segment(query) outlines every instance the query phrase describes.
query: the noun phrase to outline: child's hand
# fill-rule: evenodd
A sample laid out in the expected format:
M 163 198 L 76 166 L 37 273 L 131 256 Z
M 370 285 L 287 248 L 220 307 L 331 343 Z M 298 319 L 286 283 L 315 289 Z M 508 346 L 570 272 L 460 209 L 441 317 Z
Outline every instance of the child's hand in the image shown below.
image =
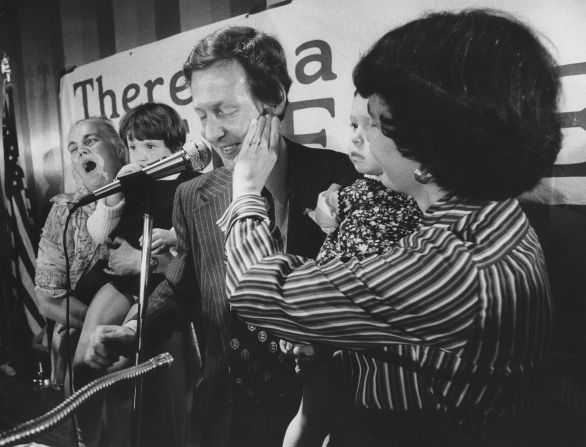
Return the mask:
M 116 176 L 117 179 L 122 176 L 136 172 L 140 170 L 140 165 L 129 163 L 131 164 L 124 165 L 119 171 Z M 123 200 L 124 196 L 122 192 L 117 192 L 117 193 L 110 195 L 105 198 L 105 204 L 110 207 L 115 206 Z
M 140 166 L 138 164 L 134 163 L 130 163 L 123 166 L 122 167 L 117 174 L 116 178 L 118 179 L 122 176 L 141 170 Z
M 295 357 L 295 371 L 300 376 L 304 376 L 309 375 L 316 371 L 316 369 L 323 365 L 328 363 L 332 358 L 335 349 L 326 346 L 313 344 L 295 344 L 293 348 L 293 354 Z
M 280 349 L 284 354 L 291 355 L 293 354 L 293 349 L 295 345 L 292 343 L 286 340 L 280 339 L 279 343 Z
M 152 229 L 151 250 L 151 254 L 158 254 L 168 250 L 176 246 L 177 240 L 175 232 L 173 229 L 168 230 L 157 228 Z M 143 236 L 141 236 L 139 240 L 140 245 L 142 246 Z
M 141 252 L 133 247 L 124 239 L 117 237 L 109 245 L 109 251 L 108 267 L 103 270 L 108 274 L 118 276 L 128 276 L 140 273 Z
M 341 185 L 334 183 L 325 191 L 319 194 L 316 208 L 307 212 L 310 218 L 315 221 L 326 234 L 330 234 L 336 230 L 340 223 L 338 201 L 338 191 L 341 187 Z

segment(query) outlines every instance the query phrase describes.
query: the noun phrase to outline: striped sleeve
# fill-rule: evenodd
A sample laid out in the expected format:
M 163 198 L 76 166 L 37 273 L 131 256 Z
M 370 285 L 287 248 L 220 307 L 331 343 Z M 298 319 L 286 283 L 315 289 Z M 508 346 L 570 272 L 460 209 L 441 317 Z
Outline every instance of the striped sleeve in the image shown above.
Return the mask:
M 228 268 L 226 275 L 226 285 L 228 297 L 232 293 L 237 283 L 241 280 L 244 273 L 259 260 L 270 254 L 283 251 L 279 233 L 271 238 L 271 228 L 278 233 L 277 227 L 269 221 L 264 199 L 259 195 L 250 194 L 239 197 L 231 204 L 217 223 L 221 230 L 229 236 L 234 233 L 233 227 L 236 222 L 246 226 L 242 230 L 247 231 L 246 225 L 252 235 L 255 235 L 254 230 L 258 225 L 262 225 L 261 237 L 264 245 L 255 244 L 254 236 L 246 246 L 239 245 L 239 250 L 226 250 L 226 259 L 228 266 L 236 266 L 232 269 Z M 225 242 L 229 247 L 229 241 Z
M 278 233 L 258 214 L 256 219 L 250 211 L 261 203 L 258 198 L 245 197 L 234 201 L 224 217 L 229 216 L 223 227 L 230 229 L 226 242 L 228 295 L 232 306 L 248 323 L 261 325 L 286 339 L 323 343 L 353 349 L 366 348 L 401 343 L 422 343 L 452 350 L 461 349 L 469 336 L 479 311 L 477 295 L 477 271 L 464 244 L 449 232 L 438 228 L 428 228 L 402 240 L 399 246 L 386 254 L 361 260 L 353 259 L 345 263 L 335 260 L 322 266 L 298 256 L 281 254 Z

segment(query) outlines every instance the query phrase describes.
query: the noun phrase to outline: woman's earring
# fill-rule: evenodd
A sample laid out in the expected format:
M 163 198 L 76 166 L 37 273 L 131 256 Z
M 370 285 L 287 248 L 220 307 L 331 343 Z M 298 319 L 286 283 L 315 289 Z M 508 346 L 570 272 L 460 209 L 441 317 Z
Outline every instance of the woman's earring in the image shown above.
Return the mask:
M 433 179 L 433 175 L 428 171 L 424 168 L 419 167 L 414 169 L 414 177 L 416 181 L 422 184 L 427 184 Z

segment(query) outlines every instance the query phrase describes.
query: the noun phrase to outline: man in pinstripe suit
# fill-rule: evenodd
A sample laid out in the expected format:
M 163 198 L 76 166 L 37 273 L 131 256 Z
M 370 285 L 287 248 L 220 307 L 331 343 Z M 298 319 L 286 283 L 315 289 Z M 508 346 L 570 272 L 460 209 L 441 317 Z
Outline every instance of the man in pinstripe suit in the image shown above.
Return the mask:
M 178 255 L 166 272 L 166 278 L 150 297 L 147 342 L 160 339 L 185 324 L 186 316 L 193 321 L 202 355 L 204 381 L 197 389 L 195 406 L 200 413 L 198 432 L 203 446 L 242 445 L 280 445 L 288 423 L 298 408 L 300 387 L 295 378 L 291 360 L 280 357 L 274 339 L 260 328 L 248 327 L 231 316 L 225 293 L 225 262 L 223 237 L 216 224 L 232 200 L 232 170 L 251 121 L 265 114 L 282 117 L 286 108 L 288 91 L 291 84 L 282 47 L 274 38 L 247 27 L 230 27 L 214 32 L 197 43 L 184 65 L 184 74 L 191 87 L 194 108 L 202 123 L 202 133 L 222 160 L 224 166 L 181 185 L 175 194 L 174 225 L 178 240 Z M 346 156 L 332 151 L 311 149 L 282 138 L 277 163 L 267 183 L 273 217 L 281 232 L 288 252 L 314 258 L 325 235 L 304 212 L 315 207 L 318 194 L 334 183 L 349 184 L 358 176 Z M 181 437 L 187 408 L 180 390 L 185 384 L 185 369 L 175 368 L 174 379 L 159 374 L 156 394 L 146 392 L 143 413 L 160 412 L 147 418 L 158 421 L 156 437 L 162 438 L 161 422 L 171 424 L 175 445 L 182 445 Z M 129 327 L 103 327 L 98 329 L 87 357 L 88 363 L 100 367 L 108 358 L 113 344 L 135 339 Z M 176 419 L 165 422 L 162 413 L 175 412 Z M 174 396 L 169 406 L 160 403 L 170 396 Z M 154 442 L 153 437 L 142 435 L 143 441 Z M 233 353 L 243 359 L 243 363 L 235 362 Z

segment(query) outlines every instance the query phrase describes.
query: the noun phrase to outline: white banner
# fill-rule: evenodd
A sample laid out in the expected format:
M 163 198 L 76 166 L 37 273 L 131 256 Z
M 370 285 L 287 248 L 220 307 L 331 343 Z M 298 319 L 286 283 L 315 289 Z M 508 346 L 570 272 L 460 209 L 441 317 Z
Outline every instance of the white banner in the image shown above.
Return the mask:
M 213 30 L 231 24 L 247 25 L 261 29 L 277 37 L 284 46 L 293 83 L 285 123 L 285 133 L 301 143 L 343 151 L 347 148 L 349 115 L 353 93 L 352 70 L 360 55 L 378 38 L 388 30 L 431 11 L 482 7 L 506 11 L 531 26 L 540 34 L 560 65 L 564 92 L 561 104 L 565 129 L 565 142 L 557 163 L 577 168 L 558 171 L 568 185 L 568 177 L 586 177 L 586 27 L 586 9 L 583 3 L 572 0 L 518 0 L 514 2 L 504 0 L 386 0 L 293 0 L 292 3 L 249 16 L 240 16 L 183 33 L 79 67 L 61 79 L 61 97 L 62 141 L 66 143 L 67 133 L 72 123 L 87 116 L 106 115 L 116 123 L 127 110 L 141 103 L 150 101 L 165 102 L 175 107 L 186 121 L 192 138 L 199 134 L 199 122 L 191 106 L 189 89 L 184 88 L 181 72 L 182 65 L 196 41 Z M 553 193 L 557 183 L 554 176 L 532 195 L 532 200 L 548 202 L 571 198 L 572 204 L 586 205 L 586 182 L 578 182 L 584 190 L 571 196 Z M 65 190 L 69 191 L 75 188 L 69 157 L 65 154 Z

